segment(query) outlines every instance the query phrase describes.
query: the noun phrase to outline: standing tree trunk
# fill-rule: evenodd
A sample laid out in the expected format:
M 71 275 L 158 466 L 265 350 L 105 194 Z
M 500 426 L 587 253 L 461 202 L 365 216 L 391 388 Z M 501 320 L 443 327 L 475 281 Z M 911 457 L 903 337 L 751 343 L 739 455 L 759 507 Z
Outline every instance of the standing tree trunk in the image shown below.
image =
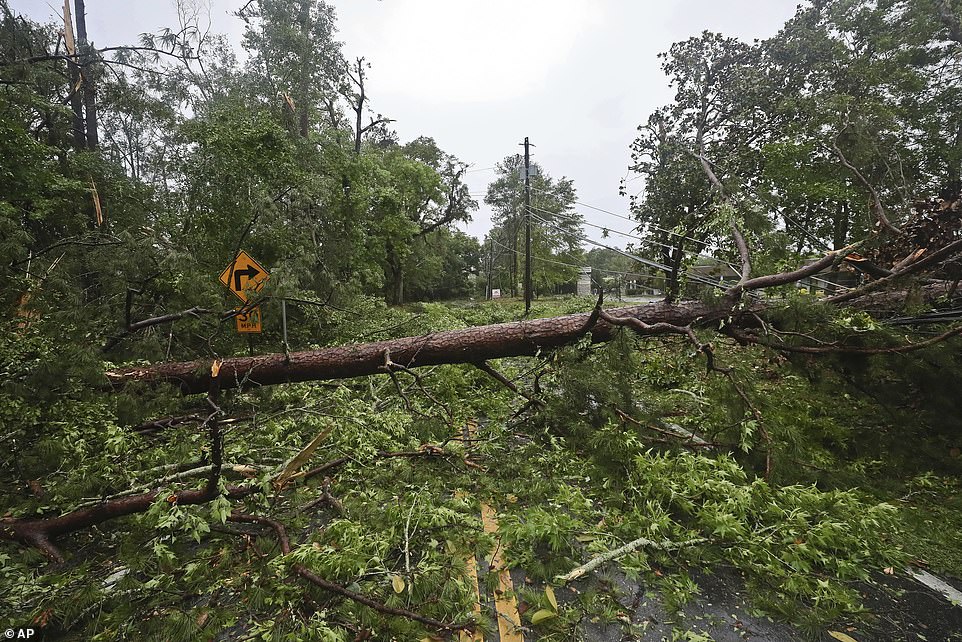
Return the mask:
M 63 14 L 65 47 L 70 60 L 68 63 L 70 84 L 71 84 L 69 96 L 72 114 L 73 136 L 75 149 L 80 150 L 86 149 L 86 139 L 85 124 L 83 112 L 83 105 L 81 72 L 77 52 L 70 6 L 70 0 L 64 0 Z
M 670 271 L 667 272 L 666 277 L 665 300 L 670 303 L 678 300 L 680 293 L 680 283 L 681 265 L 684 259 L 684 240 L 679 237 L 670 252 L 666 250 L 666 256 Z
M 846 203 L 841 201 L 837 203 L 835 214 L 832 221 L 833 227 L 833 250 L 839 250 L 845 247 L 847 243 L 850 229 L 849 209 Z M 829 296 L 837 293 L 838 289 L 837 284 L 839 273 L 839 266 L 833 266 L 827 280 L 829 283 L 822 284 L 824 290 Z M 812 289 L 817 290 L 819 286 L 817 281 L 812 281 Z
M 358 88 L 357 95 L 357 103 L 354 109 L 356 117 L 355 130 L 354 153 L 359 156 L 361 150 L 362 138 L 364 131 L 362 124 L 364 103 L 366 99 L 364 83 L 363 58 L 357 59 L 357 77 L 354 81 Z
M 518 250 L 520 231 L 520 225 L 518 217 L 516 215 L 513 227 L 512 255 L 512 259 L 510 275 L 511 279 L 510 289 L 512 297 L 518 297 L 518 285 L 519 261 L 520 255 Z
M 385 287 L 385 297 L 390 304 L 395 305 L 400 305 L 403 301 L 403 274 L 404 262 L 398 253 L 394 244 L 391 240 L 386 245 L 386 257 L 385 276 L 387 280 Z
M 94 59 L 94 50 L 88 40 L 85 16 L 85 0 L 75 0 L 75 9 L 77 28 L 77 48 L 82 69 L 80 73 L 83 93 L 82 100 L 86 115 L 85 119 L 86 149 L 95 150 L 99 147 L 98 121 L 96 98 L 96 90 L 93 75 L 92 63 Z

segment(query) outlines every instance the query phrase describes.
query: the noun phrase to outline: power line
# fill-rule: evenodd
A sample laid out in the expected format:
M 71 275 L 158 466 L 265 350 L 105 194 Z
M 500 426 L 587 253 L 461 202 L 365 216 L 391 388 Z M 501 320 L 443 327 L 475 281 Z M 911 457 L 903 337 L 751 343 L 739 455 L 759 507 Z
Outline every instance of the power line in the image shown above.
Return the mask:
M 594 241 L 578 234 L 573 234 L 583 241 L 609 250 L 641 263 L 665 272 L 672 271 L 669 266 L 631 254 L 627 252 Z M 694 273 L 689 269 L 680 272 L 691 280 L 720 289 L 727 289 L 722 280 L 715 281 Z M 639 275 L 635 273 L 607 270 L 599 270 L 607 273 L 641 276 L 645 278 L 661 278 L 667 281 L 667 275 Z M 808 276 L 808 280 L 817 282 L 843 289 L 851 289 L 846 286 L 813 276 Z M 554 225 L 538 215 L 533 216 L 542 223 L 565 233 L 562 228 Z M 577 268 L 582 267 L 572 264 L 549 260 L 535 255 L 536 259 Z M 514 253 L 518 252 L 496 241 L 491 237 L 492 241 L 501 248 Z M 707 257 L 724 264 L 724 262 L 709 256 Z M 752 292 L 748 294 L 755 296 Z
M 951 322 L 962 320 L 962 308 L 955 308 L 957 309 L 944 310 L 912 317 L 902 317 L 889 319 L 883 322 L 889 325 L 906 325 L 927 324 Z
M 657 245 L 672 250 L 676 249 L 675 247 L 655 240 L 650 238 L 646 238 L 590 223 L 582 220 L 580 224 L 600 229 L 605 232 L 613 233 L 646 243 Z M 713 260 L 726 265 L 737 271 L 734 265 L 710 255 L 696 252 L 688 252 L 692 255 Z M 545 209 L 533 206 L 531 207 L 544 213 L 559 216 L 566 216 L 563 214 L 549 211 Z
M 572 234 L 582 241 L 609 250 L 646 265 L 668 272 L 673 271 L 670 267 L 652 260 L 637 256 L 624 251 L 592 240 L 582 235 Z M 684 273 L 692 280 L 718 288 L 725 289 L 721 282 L 716 282 L 686 270 Z M 565 233 L 570 233 L 544 219 L 537 215 L 533 216 L 542 223 Z
M 617 213 L 576 200 L 571 202 L 587 208 L 613 216 L 637 224 L 643 224 L 660 232 L 701 244 L 706 244 L 703 240 L 696 239 L 667 229 L 646 221 L 640 221 L 634 218 Z M 551 193 L 547 191 L 532 187 L 534 190 L 547 194 Z
M 531 255 L 534 260 L 580 269 L 587 267 L 591 267 L 592 270 L 610 274 L 615 274 L 650 279 L 661 279 L 663 280 L 667 278 L 662 274 L 645 274 L 619 270 L 611 270 L 565 262 L 546 258 L 536 255 Z M 517 251 L 491 238 L 491 242 L 501 248 L 509 252 L 515 253 Z
M 831 249 L 826 243 L 807 230 L 804 226 L 797 222 L 786 213 L 780 210 L 776 210 L 785 220 L 796 227 L 807 237 L 822 248 L 823 250 L 830 251 Z
M 629 234 L 601 226 L 582 220 L 581 224 L 617 234 L 643 242 L 656 245 L 673 250 L 674 246 L 669 245 L 650 238 L 646 238 Z M 702 253 L 694 252 L 688 252 L 692 255 L 712 260 L 725 265 L 737 271 L 737 269 L 733 264 L 713 256 Z M 691 240 L 700 244 L 704 244 L 704 241 L 700 241 L 659 227 L 653 224 L 645 223 L 649 226 L 667 233 L 684 239 Z M 812 281 L 846 289 L 851 289 L 846 286 L 824 279 L 814 276 L 807 277 Z M 628 220 L 632 220 L 605 210 L 576 201 L 575 203 Z M 564 214 L 555 212 L 532 206 L 532 208 L 548 214 L 559 216 L 565 216 Z M 814 241 L 820 242 L 824 249 L 828 249 L 826 245 L 817 240 L 817 237 L 812 237 Z M 780 212 L 786 219 L 791 220 L 786 214 Z M 794 225 L 799 225 L 793 221 Z M 568 220 L 572 220 L 570 216 Z
M 615 252 L 642 263 L 667 272 L 672 271 L 669 266 L 647 259 L 642 258 L 616 248 L 611 247 L 594 241 L 582 235 L 573 234 L 583 241 Z M 721 279 L 717 282 L 708 279 L 692 272 L 691 267 L 681 272 L 690 279 L 721 289 L 726 289 Z M 823 279 L 811 275 L 808 279 L 814 281 L 845 289 L 850 289 L 845 286 Z M 569 233 L 559 227 L 552 224 L 542 217 L 535 215 L 535 218 L 544 224 L 554 228 L 565 233 Z M 733 267 L 729 264 L 714 257 L 706 256 L 708 258 Z
M 646 221 L 640 221 L 634 218 L 620 214 L 592 205 L 579 201 L 572 201 L 575 203 L 584 207 L 622 219 L 637 224 L 641 224 L 661 232 L 701 244 L 704 244 L 704 241 L 687 236 L 659 226 L 653 223 Z M 823 250 L 830 250 L 829 246 L 782 210 L 776 210 L 778 214 L 794 226 L 813 242 L 820 246 Z M 534 190 L 547 194 L 551 193 L 547 191 L 532 187 Z

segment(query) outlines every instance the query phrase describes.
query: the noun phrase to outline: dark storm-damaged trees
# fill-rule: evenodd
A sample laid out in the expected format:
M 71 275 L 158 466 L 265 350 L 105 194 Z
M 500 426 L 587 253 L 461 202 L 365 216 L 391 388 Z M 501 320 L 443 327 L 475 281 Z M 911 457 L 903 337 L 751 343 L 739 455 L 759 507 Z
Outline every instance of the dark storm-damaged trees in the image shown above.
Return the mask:
M 452 155 L 443 152 L 432 138 L 420 137 L 402 146 L 389 146 L 382 156 L 383 169 L 391 181 L 379 190 L 373 208 L 380 221 L 385 239 L 385 259 L 386 297 L 393 305 L 405 302 L 405 283 L 409 275 L 413 275 L 425 257 L 417 254 L 431 250 L 423 242 L 428 240 L 441 241 L 440 230 L 450 230 L 454 223 L 468 221 L 477 205 L 463 179 L 467 166 Z
M 642 245 L 667 266 L 665 293 L 672 300 L 679 297 L 684 263 L 690 256 L 704 251 L 710 238 L 718 233 L 717 221 L 725 216 L 711 184 L 704 175 L 700 159 L 708 160 L 711 170 L 722 178 L 744 168 L 760 138 L 759 115 L 764 104 L 763 85 L 755 80 L 759 59 L 758 48 L 746 45 L 733 38 L 706 32 L 700 36 L 674 44 L 664 58 L 663 69 L 676 91 L 674 102 L 652 114 L 631 146 L 632 164 L 630 169 L 646 180 L 646 189 L 643 198 L 632 198 L 632 209 L 647 239 Z
M 249 85 L 268 103 L 279 104 L 291 117 L 290 129 L 305 139 L 323 121 L 333 120 L 331 127 L 336 129 L 342 125 L 340 113 L 337 108 L 339 89 L 345 81 L 344 71 L 346 67 L 340 44 L 334 38 L 336 26 L 333 8 L 326 3 L 315 0 L 298 0 L 294 2 L 249 2 L 236 14 L 245 22 L 244 47 L 251 53 L 251 63 L 247 72 Z
M 784 265 L 829 249 L 841 250 L 880 230 L 894 235 L 914 198 L 935 195 L 951 200 L 957 195 L 962 165 L 962 125 L 959 106 L 958 42 L 952 38 L 959 3 L 921 2 L 822 2 L 803 5 L 776 36 L 750 44 L 709 32 L 673 45 L 664 55 L 663 69 L 675 92 L 674 101 L 650 115 L 632 146 L 632 170 L 645 179 L 645 189 L 632 199 L 633 211 L 648 240 L 643 246 L 669 266 L 667 294 L 676 294 L 687 255 L 700 252 L 731 261 L 738 257 L 724 240 L 731 222 L 737 223 L 763 263 Z M 717 190 L 706 176 L 706 168 L 725 189 Z

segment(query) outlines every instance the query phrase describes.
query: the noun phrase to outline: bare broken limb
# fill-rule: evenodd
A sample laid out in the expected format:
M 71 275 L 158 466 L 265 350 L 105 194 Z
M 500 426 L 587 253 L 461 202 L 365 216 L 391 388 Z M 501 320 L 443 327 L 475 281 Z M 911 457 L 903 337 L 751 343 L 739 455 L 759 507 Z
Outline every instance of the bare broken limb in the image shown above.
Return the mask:
M 621 547 L 597 556 L 585 564 L 574 569 L 568 573 L 555 578 L 558 583 L 565 584 L 575 580 L 593 571 L 605 563 L 618 559 L 640 548 L 645 547 L 663 551 L 674 550 L 707 542 L 707 538 L 695 538 L 680 542 L 658 542 L 642 537 L 628 543 Z
M 642 422 L 629 415 L 619 408 L 615 408 L 615 413 L 624 421 L 661 434 L 672 440 L 670 443 L 676 443 L 687 448 L 693 449 L 718 447 L 720 444 L 710 442 L 703 439 L 693 432 L 682 429 L 680 426 L 673 425 L 677 430 L 654 425 Z
M 477 368 L 491 377 L 516 394 L 528 400 L 529 403 L 536 405 L 544 405 L 543 401 L 526 392 L 505 376 L 494 368 L 486 361 L 483 361 L 474 364 Z

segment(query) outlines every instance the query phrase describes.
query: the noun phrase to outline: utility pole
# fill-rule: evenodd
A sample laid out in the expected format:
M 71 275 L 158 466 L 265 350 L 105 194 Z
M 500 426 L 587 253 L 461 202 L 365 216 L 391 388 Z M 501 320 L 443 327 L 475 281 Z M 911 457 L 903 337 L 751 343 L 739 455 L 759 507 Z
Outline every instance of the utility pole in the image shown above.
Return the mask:
M 489 234 L 493 234 L 493 230 L 489 233 L 488 244 L 486 291 L 486 300 L 492 299 L 492 284 L 493 258 L 493 237 Z
M 524 174 L 525 196 L 525 265 L 524 286 L 525 308 L 525 316 L 527 316 L 530 310 L 532 298 L 531 269 L 531 217 L 530 194 L 530 145 L 528 137 L 524 138 Z

